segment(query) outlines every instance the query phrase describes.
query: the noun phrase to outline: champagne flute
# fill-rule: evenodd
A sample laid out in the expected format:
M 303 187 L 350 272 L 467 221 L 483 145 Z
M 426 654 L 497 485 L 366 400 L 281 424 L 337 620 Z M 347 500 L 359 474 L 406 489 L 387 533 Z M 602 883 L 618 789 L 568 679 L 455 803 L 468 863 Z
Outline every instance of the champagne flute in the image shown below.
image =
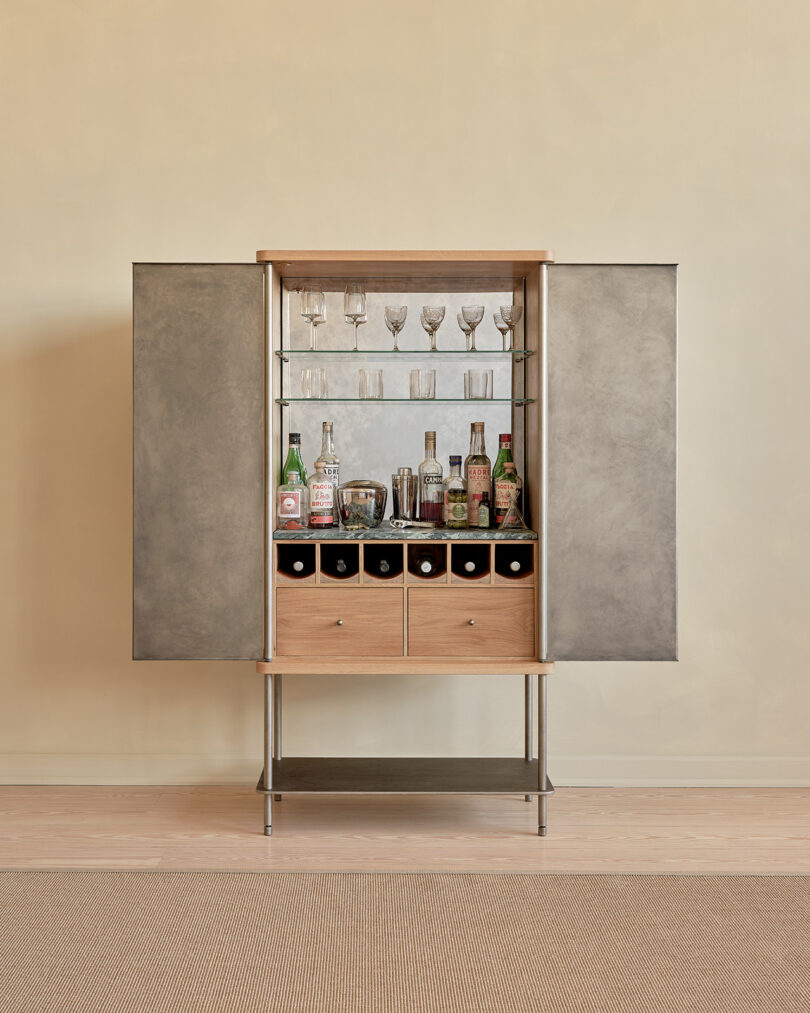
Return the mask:
M 393 351 L 399 351 L 397 339 L 399 333 L 404 326 L 407 315 L 407 306 L 385 306 L 385 322 L 394 339 Z
M 514 347 L 514 329 L 521 319 L 522 313 L 522 306 L 517 305 L 500 306 L 500 314 L 510 333 L 509 345 L 510 349 Z
M 315 351 L 316 345 L 315 328 L 321 323 L 325 322 L 325 298 L 322 289 L 318 286 L 304 286 L 301 292 L 301 315 L 310 323 L 310 351 Z
M 436 333 L 444 318 L 446 310 L 444 306 L 423 306 L 420 319 L 424 329 L 428 332 L 431 344 L 430 351 L 437 352 L 436 341 Z
M 475 341 L 475 331 L 477 326 L 483 318 L 485 310 L 484 305 L 468 305 L 462 307 L 462 315 L 465 321 L 470 327 L 470 338 L 469 351 L 477 351 Z
M 497 329 L 501 333 L 503 345 L 503 351 L 509 350 L 507 348 L 506 336 L 510 329 L 509 325 L 504 321 L 500 312 L 493 312 L 493 320 Z
M 366 295 L 363 284 L 357 282 L 349 282 L 346 286 L 344 296 L 344 314 L 346 322 L 354 324 L 354 352 L 358 351 L 358 340 L 357 329 L 359 324 L 366 322 Z
M 457 315 L 457 321 L 460 328 L 465 335 L 466 345 L 466 350 L 470 351 L 470 336 L 472 329 L 470 325 L 465 321 L 460 311 Z

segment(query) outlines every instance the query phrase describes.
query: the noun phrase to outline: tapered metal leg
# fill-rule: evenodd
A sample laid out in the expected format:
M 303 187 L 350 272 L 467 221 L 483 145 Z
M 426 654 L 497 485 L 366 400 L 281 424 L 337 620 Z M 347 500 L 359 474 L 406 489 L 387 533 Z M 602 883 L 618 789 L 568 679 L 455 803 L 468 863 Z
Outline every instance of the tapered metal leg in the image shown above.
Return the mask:
M 265 673 L 264 690 L 264 773 L 263 787 L 268 793 L 272 787 L 272 764 L 274 753 L 273 745 L 274 731 L 274 675 Z M 264 794 L 264 834 L 268 836 L 272 835 L 272 795 Z
M 541 673 L 538 677 L 539 682 L 538 691 L 538 787 L 540 791 L 545 791 L 547 786 L 547 718 L 546 675 Z M 547 832 L 547 796 L 543 794 L 538 794 L 538 835 L 545 836 Z
M 525 759 L 530 762 L 533 757 L 533 678 L 531 674 L 525 674 L 524 679 L 524 711 L 525 733 Z M 528 794 L 524 796 L 525 802 L 531 802 L 533 798 L 532 794 Z
M 279 674 L 274 677 L 274 758 L 281 761 L 282 755 L 282 676 L 283 675 Z M 281 794 L 273 794 L 274 801 L 281 801 L 282 798 Z

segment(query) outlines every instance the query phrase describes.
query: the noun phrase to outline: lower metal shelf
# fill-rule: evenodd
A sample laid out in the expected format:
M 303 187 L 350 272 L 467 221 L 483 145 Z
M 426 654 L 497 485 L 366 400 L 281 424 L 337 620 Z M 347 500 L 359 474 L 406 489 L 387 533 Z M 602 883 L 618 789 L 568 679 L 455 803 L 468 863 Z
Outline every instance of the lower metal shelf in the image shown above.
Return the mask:
M 401 758 L 291 757 L 272 761 L 272 788 L 264 789 L 264 770 L 260 775 L 256 790 L 263 794 L 322 793 L 435 793 L 551 795 L 555 788 L 547 777 L 545 790 L 538 791 L 538 761 L 519 758 Z

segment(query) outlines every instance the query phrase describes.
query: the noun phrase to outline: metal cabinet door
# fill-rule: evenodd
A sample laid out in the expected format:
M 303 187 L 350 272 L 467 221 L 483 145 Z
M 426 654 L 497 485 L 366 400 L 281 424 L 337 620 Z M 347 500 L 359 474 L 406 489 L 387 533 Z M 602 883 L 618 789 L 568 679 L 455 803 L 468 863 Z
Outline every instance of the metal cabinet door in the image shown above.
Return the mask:
M 134 539 L 133 656 L 137 659 L 258 659 L 262 657 L 264 600 L 263 557 L 264 364 L 264 273 L 261 265 L 135 264 L 134 269 Z
M 677 277 L 673 265 L 558 265 L 548 267 L 547 328 L 548 354 L 548 655 L 555 660 L 676 660 L 676 431 Z

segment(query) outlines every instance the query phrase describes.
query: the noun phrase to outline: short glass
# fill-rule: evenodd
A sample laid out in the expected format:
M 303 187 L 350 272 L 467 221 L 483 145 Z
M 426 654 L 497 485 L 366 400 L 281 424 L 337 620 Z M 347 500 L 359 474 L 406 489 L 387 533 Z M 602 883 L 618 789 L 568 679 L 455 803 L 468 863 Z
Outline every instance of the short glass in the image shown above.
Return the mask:
M 435 399 L 436 395 L 436 371 L 425 369 L 415 369 L 410 371 L 410 399 Z
M 374 370 L 362 369 L 358 371 L 359 381 L 359 399 L 383 399 L 383 370 Z
M 464 395 L 465 399 L 493 399 L 493 369 L 486 370 L 470 369 L 464 373 Z
M 321 368 L 307 368 L 302 370 L 301 375 L 301 394 L 303 398 L 328 398 L 328 386 L 326 370 Z

